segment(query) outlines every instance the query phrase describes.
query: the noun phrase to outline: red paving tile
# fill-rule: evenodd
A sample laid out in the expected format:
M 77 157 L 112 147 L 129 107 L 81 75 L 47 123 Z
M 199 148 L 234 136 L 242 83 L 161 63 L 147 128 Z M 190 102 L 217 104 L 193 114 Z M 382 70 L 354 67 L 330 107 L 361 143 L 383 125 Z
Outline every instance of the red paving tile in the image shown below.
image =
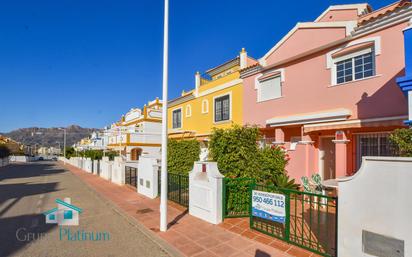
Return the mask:
M 73 166 L 67 164 L 64 166 L 81 179 L 103 197 L 109 200 L 143 225 L 178 251 L 184 256 L 207 257 L 231 256 L 242 257 L 262 256 L 283 257 L 300 257 L 317 256 L 307 251 L 254 231 L 249 228 L 249 223 L 247 218 L 238 218 L 226 219 L 223 224 L 213 225 L 189 215 L 184 207 L 172 202 L 168 202 L 168 212 L 169 230 L 166 232 L 159 232 L 159 199 L 150 199 L 136 193 L 136 190 L 127 186 L 122 186 L 116 185 L 102 178 L 85 172 Z M 139 211 L 144 209 L 150 209 L 148 213 L 139 213 Z

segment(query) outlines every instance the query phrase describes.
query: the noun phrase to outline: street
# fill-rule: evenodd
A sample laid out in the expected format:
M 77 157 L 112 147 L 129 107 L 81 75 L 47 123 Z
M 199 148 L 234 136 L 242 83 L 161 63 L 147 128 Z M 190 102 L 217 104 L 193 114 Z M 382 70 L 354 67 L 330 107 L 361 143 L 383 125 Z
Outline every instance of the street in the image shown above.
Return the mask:
M 97 194 L 74 175 L 60 166 L 55 162 L 38 162 L 25 164 L 14 164 L 0 169 L 0 256 L 157 256 L 170 256 L 161 246 L 128 220 L 112 205 L 102 200 Z M 78 226 L 60 226 L 56 224 L 46 224 L 44 212 L 57 207 L 56 199 L 62 199 L 71 198 L 71 204 L 82 209 Z M 95 235 L 106 235 L 99 238 Z

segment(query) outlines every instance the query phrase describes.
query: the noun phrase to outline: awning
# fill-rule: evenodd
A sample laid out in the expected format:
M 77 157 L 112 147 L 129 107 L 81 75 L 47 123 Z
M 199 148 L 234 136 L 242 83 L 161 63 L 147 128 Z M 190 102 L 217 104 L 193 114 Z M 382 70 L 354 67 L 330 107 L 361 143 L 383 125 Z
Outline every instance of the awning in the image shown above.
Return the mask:
M 342 109 L 336 109 L 319 112 L 309 113 L 304 113 L 295 115 L 276 117 L 270 119 L 266 121 L 266 124 L 272 127 L 288 126 L 293 125 L 299 125 L 316 123 L 323 122 L 329 122 L 334 121 L 347 120 L 350 115 L 351 117 L 351 110 L 340 108 Z
M 382 127 L 401 126 L 405 126 L 403 122 L 408 116 L 396 116 L 394 117 L 373 118 L 369 119 L 358 119 L 343 121 L 333 122 L 321 123 L 311 124 L 307 124 L 303 126 L 304 132 L 305 133 L 324 130 L 339 130 L 349 128 L 375 127 Z

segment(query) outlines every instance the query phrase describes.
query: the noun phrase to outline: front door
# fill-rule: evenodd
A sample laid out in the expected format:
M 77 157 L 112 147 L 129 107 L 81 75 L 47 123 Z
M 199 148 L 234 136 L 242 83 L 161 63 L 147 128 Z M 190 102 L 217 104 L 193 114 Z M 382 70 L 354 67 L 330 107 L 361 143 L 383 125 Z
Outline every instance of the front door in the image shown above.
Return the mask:
M 335 144 L 332 140 L 335 138 L 333 137 L 323 137 L 322 139 L 321 137 L 320 148 L 320 170 L 322 171 L 323 179 L 325 180 L 329 179 L 333 179 L 336 177 L 335 170 Z

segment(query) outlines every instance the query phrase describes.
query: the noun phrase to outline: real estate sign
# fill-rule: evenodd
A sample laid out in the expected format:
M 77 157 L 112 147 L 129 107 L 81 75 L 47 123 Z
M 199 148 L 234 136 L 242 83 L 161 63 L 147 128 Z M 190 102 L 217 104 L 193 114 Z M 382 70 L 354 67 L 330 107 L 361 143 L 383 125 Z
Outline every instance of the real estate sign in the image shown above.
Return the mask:
M 252 190 L 252 216 L 259 217 L 265 219 L 274 221 L 280 223 L 285 223 L 285 218 L 286 214 L 285 207 L 285 195 L 281 194 Z

